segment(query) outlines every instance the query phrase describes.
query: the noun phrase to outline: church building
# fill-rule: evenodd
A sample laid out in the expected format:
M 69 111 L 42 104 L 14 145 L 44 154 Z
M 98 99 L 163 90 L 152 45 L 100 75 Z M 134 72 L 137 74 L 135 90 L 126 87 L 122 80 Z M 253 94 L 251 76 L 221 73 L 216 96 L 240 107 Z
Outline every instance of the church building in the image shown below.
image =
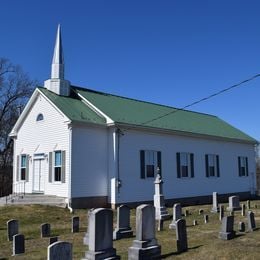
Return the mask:
M 64 76 L 64 62 L 60 26 L 58 28 L 51 70 L 51 78 L 45 81 L 43 87 L 36 88 L 10 134 L 14 141 L 14 155 L 13 188 L 14 192 L 23 189 L 27 194 L 37 193 L 61 197 L 72 208 L 77 208 L 115 206 L 122 203 L 134 205 L 153 201 L 155 176 L 161 174 L 163 181 L 164 197 L 169 206 L 172 202 L 193 203 L 210 202 L 212 192 L 217 192 L 223 198 L 233 194 L 239 195 L 241 199 L 247 199 L 255 193 L 256 185 L 256 171 L 255 152 L 256 140 L 215 116 L 161 105 L 110 94 L 72 85 Z

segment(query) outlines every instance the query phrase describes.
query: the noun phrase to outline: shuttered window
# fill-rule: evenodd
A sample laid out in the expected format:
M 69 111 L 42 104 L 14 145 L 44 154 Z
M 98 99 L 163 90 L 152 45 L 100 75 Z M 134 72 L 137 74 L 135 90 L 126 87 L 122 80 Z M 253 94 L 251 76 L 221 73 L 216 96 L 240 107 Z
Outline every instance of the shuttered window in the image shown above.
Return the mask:
M 54 156 L 54 181 L 59 182 L 61 181 L 61 176 L 62 160 L 62 152 L 60 151 L 55 151 Z
M 205 157 L 206 176 L 207 177 L 220 177 L 219 164 L 219 155 L 213 154 L 206 154 Z
M 194 155 L 193 153 L 179 152 L 177 154 L 176 152 L 177 170 L 177 178 L 193 178 L 194 176 Z
M 158 172 L 159 173 L 161 174 L 161 153 L 160 151 L 146 150 L 141 150 L 140 153 L 140 177 L 141 179 L 150 178 L 154 178 Z
M 49 182 L 53 182 L 52 181 L 56 182 L 60 182 L 65 183 L 65 172 L 66 166 L 65 168 L 66 156 L 66 152 L 64 151 L 58 150 L 60 151 L 49 152 Z
M 243 156 L 239 156 L 238 159 L 238 172 L 240 177 L 244 176 L 248 176 L 248 158 Z

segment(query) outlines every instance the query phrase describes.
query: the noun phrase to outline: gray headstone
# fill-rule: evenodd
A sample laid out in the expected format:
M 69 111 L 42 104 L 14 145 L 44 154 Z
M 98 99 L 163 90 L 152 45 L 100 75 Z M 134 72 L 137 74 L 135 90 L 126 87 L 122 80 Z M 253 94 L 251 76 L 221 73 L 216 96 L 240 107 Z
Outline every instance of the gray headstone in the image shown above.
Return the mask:
M 199 215 L 201 215 L 205 212 L 204 211 L 203 209 L 199 209 Z
M 204 222 L 205 224 L 208 223 L 209 219 L 208 215 L 204 215 Z
M 245 223 L 243 222 L 239 222 L 238 227 L 239 232 L 245 232 Z
M 7 222 L 7 237 L 8 241 L 13 241 L 13 236 L 19 233 L 19 225 L 18 220 L 12 219 L 8 221 Z
M 223 217 L 221 227 L 221 231 L 219 233 L 219 238 L 223 239 L 224 240 L 229 240 L 235 237 L 235 231 L 233 230 L 234 222 L 234 216 L 225 216 L 227 217 Z
M 72 244 L 68 242 L 58 241 L 48 246 L 47 253 L 47 260 L 72 260 L 72 254 L 73 256 L 72 248 Z
M 248 211 L 247 217 L 248 223 L 248 231 L 252 232 L 253 231 L 256 229 L 256 226 L 254 214 L 252 211 Z
M 89 232 L 87 229 L 87 233 L 86 231 L 85 235 L 83 239 L 83 243 L 84 245 L 88 245 L 89 241 Z M 89 229 L 90 223 L 90 216 L 91 212 L 95 209 L 93 208 L 89 210 L 87 214 L 87 218 L 88 226 L 87 228 Z
M 113 211 L 110 209 L 100 208 L 94 210 L 90 212 L 89 217 L 89 230 L 88 228 L 89 233 L 88 250 L 85 254 L 85 259 L 93 260 L 96 259 L 118 259 L 118 256 L 116 256 L 116 249 L 113 248 Z
M 58 241 L 58 237 L 56 236 L 52 237 L 50 237 L 49 240 L 49 245 L 50 245 Z
M 187 210 L 184 211 L 184 215 L 186 218 L 189 214 L 189 211 Z
M 230 197 L 229 198 L 229 206 L 227 208 L 228 211 L 234 211 L 241 210 L 240 202 L 239 201 L 239 197 L 237 196 L 232 196 Z
M 41 224 L 40 228 L 41 234 L 42 239 L 44 237 L 50 237 L 51 231 L 51 227 L 49 223 L 43 223 L 44 224 Z
M 212 207 L 211 212 L 215 212 L 215 213 L 219 212 L 218 199 L 218 193 L 217 192 L 213 192 L 213 197 L 212 195 L 213 200 L 213 204 Z
M 174 203 L 173 212 L 173 219 L 170 225 L 169 226 L 170 229 L 175 229 L 177 220 L 181 219 L 182 217 L 182 211 L 181 204 L 177 203 L 175 205 Z
M 157 174 L 156 178 L 154 182 L 155 186 L 154 202 L 155 212 L 156 210 L 155 215 L 156 220 L 163 219 L 163 220 L 171 218 L 165 206 L 165 204 L 163 192 L 163 182 L 162 178 L 160 174 Z
M 133 242 L 132 246 L 128 248 L 128 259 L 133 260 L 148 259 L 159 258 L 161 254 L 161 246 L 157 242 L 155 235 L 155 208 L 151 205 L 145 204 L 137 207 L 136 212 L 136 238 Z
M 221 205 L 219 207 L 219 219 L 221 222 L 224 216 L 224 207 L 225 206 Z
M 244 216 L 245 216 L 245 211 L 246 207 L 245 204 L 242 204 L 241 215 Z
M 116 240 L 123 238 L 133 237 L 133 232 L 130 226 L 130 208 L 125 205 L 122 205 L 117 208 L 117 224 L 115 229 L 113 233 L 113 239 Z
M 71 232 L 74 233 L 79 232 L 79 228 L 80 220 L 78 216 L 73 216 L 71 222 L 72 220 L 71 225 Z
M 13 256 L 16 255 L 25 253 L 25 242 L 24 235 L 20 234 L 17 234 L 13 236 Z
M 176 224 L 176 234 L 177 250 L 179 253 L 182 252 L 187 251 L 188 249 L 187 235 L 186 228 L 186 223 L 185 219 L 179 219 Z

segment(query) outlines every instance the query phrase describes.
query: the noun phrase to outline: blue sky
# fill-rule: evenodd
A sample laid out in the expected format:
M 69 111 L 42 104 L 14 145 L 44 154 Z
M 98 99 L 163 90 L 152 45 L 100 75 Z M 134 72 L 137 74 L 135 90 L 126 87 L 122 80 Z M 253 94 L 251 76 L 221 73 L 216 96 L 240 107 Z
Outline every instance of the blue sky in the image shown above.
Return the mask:
M 41 83 L 49 77 L 57 25 L 61 23 L 66 68 L 65 76 L 75 85 L 129 97 L 177 107 L 182 107 L 204 97 L 250 77 L 260 72 L 260 1 L 256 0 L 195 0 L 128 0 L 72 0 L 12 0 L 6 1 L 0 0 L 1 7 L 0 24 L 0 56 L 8 58 L 16 64 L 20 64 L 33 79 L 38 79 Z M 190 108 L 192 110 L 216 115 L 260 141 L 259 99 L 260 95 L 260 78 L 238 88 Z

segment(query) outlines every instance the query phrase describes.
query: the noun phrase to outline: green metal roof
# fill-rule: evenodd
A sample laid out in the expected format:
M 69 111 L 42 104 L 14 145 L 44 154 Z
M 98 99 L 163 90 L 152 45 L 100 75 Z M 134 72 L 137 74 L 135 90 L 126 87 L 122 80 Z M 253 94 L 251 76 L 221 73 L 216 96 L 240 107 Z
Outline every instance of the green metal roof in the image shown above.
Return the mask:
M 243 141 L 256 143 L 257 141 L 251 137 L 215 116 L 184 110 L 179 110 L 175 108 L 147 102 L 132 99 L 109 94 L 76 87 L 75 91 L 81 95 L 102 111 L 114 121 L 117 123 L 123 123 L 132 125 L 152 127 L 169 130 L 179 131 L 189 133 L 205 135 L 224 138 L 235 139 Z M 160 118 L 157 120 L 151 121 L 156 118 Z M 170 115 L 163 116 L 167 114 Z
M 253 143 L 257 143 L 256 140 L 217 117 L 211 115 L 184 110 L 179 110 L 175 108 L 128 98 L 77 87 L 71 87 L 74 91 L 70 97 L 59 96 L 51 92 L 44 88 L 37 88 L 48 98 L 72 121 L 96 123 L 101 124 L 105 124 L 106 120 L 91 109 L 84 103 L 78 95 L 80 95 L 109 117 L 116 123 L 121 124 L 128 124 L 130 129 L 132 126 L 139 126 L 157 128 L 161 129 L 186 133 L 203 135 L 229 139 Z M 158 117 L 160 119 L 153 120 Z
M 106 122 L 105 118 L 101 117 L 86 105 L 85 105 L 79 97 L 78 98 L 76 94 L 74 95 L 69 96 L 71 97 L 60 96 L 50 91 L 45 88 L 38 88 L 38 90 L 46 96 L 50 101 L 54 103 L 57 108 L 59 109 L 72 121 L 80 122 L 85 123 L 90 123 L 105 124 Z

